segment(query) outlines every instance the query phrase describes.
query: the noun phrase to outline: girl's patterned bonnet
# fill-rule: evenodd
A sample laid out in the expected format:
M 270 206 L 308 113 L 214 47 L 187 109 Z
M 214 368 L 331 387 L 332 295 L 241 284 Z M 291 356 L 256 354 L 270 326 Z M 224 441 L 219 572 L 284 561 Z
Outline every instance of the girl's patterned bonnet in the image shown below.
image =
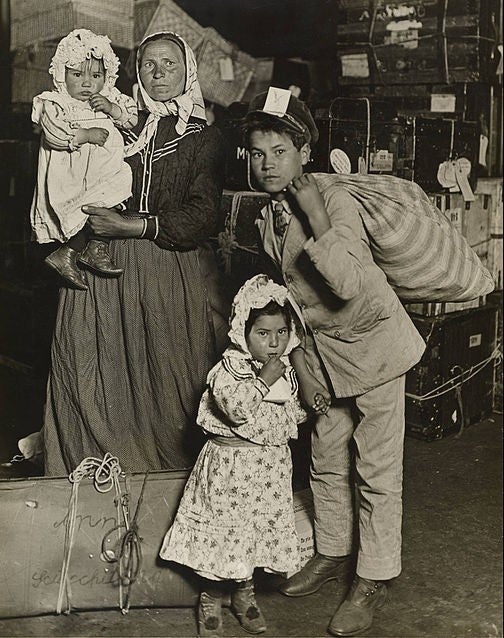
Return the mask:
M 275 283 L 263 274 L 259 274 L 245 282 L 236 295 L 233 302 L 230 320 L 230 329 L 228 334 L 232 343 L 250 357 L 245 337 L 245 325 L 252 308 L 264 308 L 271 300 L 282 306 L 288 304 L 295 310 L 296 304 L 285 287 Z M 290 338 L 284 356 L 288 355 L 300 342 L 296 332 L 296 325 L 291 317 Z

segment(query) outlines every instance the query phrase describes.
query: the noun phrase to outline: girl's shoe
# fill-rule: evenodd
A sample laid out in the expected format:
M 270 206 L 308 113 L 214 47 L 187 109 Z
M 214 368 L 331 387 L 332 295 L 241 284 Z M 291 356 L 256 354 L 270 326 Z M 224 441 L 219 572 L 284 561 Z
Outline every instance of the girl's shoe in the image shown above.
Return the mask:
M 198 624 L 198 635 L 202 637 L 211 638 L 220 638 L 222 635 L 222 597 L 214 598 L 203 591 L 200 595 L 197 612 Z
M 61 275 L 71 287 L 81 290 L 89 290 L 82 273 L 79 269 L 77 263 L 77 252 L 67 245 L 63 245 L 45 258 L 45 263 Z
M 89 240 L 85 248 L 80 254 L 78 258 L 79 263 L 87 267 L 97 274 L 112 277 L 116 277 L 122 274 L 123 270 L 115 265 L 110 256 L 107 243 L 97 240 Z
M 238 619 L 243 629 L 252 634 L 259 634 L 266 631 L 266 625 L 264 617 L 260 609 L 257 604 L 254 591 L 253 582 L 250 580 L 239 584 L 235 591 L 231 595 L 231 608 Z

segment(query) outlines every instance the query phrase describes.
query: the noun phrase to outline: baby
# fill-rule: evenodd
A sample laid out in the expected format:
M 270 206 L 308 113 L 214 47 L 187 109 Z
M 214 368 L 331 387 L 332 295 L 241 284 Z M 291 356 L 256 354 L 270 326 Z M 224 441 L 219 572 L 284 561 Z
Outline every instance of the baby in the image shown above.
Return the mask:
M 80 210 L 83 205 L 118 206 L 131 196 L 132 177 L 130 168 L 124 161 L 124 145 L 122 136 L 116 127 L 130 129 L 137 124 L 137 108 L 133 98 L 122 94 L 114 87 L 120 62 L 111 47 L 109 38 L 84 29 L 76 29 L 66 36 L 59 43 L 49 69 L 56 90 L 42 92 L 33 99 L 32 120 L 42 131 L 39 154 L 37 184 L 30 215 L 34 238 L 40 243 L 58 241 L 64 244 L 46 258 L 46 264 L 55 270 L 74 288 L 86 290 L 88 286 L 79 265 L 84 266 L 100 276 L 119 276 L 123 271 L 111 261 L 106 240 L 93 238 L 86 222 L 89 217 Z

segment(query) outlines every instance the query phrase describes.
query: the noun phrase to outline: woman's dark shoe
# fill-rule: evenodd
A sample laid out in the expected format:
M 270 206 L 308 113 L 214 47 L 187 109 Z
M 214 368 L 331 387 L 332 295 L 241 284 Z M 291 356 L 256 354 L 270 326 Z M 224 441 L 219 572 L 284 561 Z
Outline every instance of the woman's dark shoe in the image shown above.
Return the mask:
M 56 271 L 74 288 L 81 290 L 89 290 L 82 273 L 77 266 L 77 252 L 67 245 L 63 245 L 45 258 L 45 262 L 48 266 Z
M 201 592 L 197 611 L 198 627 L 198 635 L 202 637 L 211 638 L 220 638 L 222 635 L 222 598 L 214 598 L 205 592 Z
M 123 270 L 114 264 L 108 252 L 108 244 L 98 240 L 90 240 L 84 249 L 80 254 L 78 258 L 79 263 L 85 266 L 97 274 L 112 277 L 116 277 L 122 274 Z
M 318 553 L 304 565 L 302 569 L 291 577 L 279 587 L 279 591 L 286 596 L 297 597 L 305 596 L 315 593 L 326 583 L 332 580 L 350 580 L 350 574 L 353 567 L 353 562 L 350 555 L 341 557 L 328 557 Z
M 371 627 L 375 610 L 380 609 L 384 606 L 387 596 L 387 588 L 384 582 L 365 579 L 356 575 L 350 590 L 346 598 L 333 616 L 327 630 L 335 636 L 355 636 L 365 631 Z
M 252 634 L 260 634 L 266 631 L 266 624 L 262 613 L 256 602 L 253 585 L 252 581 L 245 581 L 244 583 L 240 583 L 231 596 L 231 608 L 238 619 L 243 629 Z

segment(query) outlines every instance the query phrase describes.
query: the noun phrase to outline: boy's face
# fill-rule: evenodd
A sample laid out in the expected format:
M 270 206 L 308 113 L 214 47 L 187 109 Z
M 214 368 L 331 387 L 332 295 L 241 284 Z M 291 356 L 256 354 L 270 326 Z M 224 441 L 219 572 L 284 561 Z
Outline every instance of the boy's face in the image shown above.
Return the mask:
M 262 363 L 266 363 L 270 357 L 275 355 L 281 356 L 285 351 L 289 341 L 289 328 L 283 314 L 279 313 L 274 315 L 262 315 L 258 317 L 252 326 L 246 340 L 249 351 L 253 358 Z
M 274 196 L 282 192 L 294 178 L 301 176 L 303 172 L 303 166 L 309 161 L 310 153 L 310 148 L 307 143 L 299 150 L 297 150 L 288 134 L 271 131 L 263 131 L 258 130 L 250 132 L 250 158 L 252 171 L 260 187 L 266 192 Z
M 94 94 L 98 93 L 103 89 L 105 81 L 105 73 L 103 61 L 92 58 L 75 67 L 66 67 L 65 72 L 65 82 L 69 95 L 75 99 L 85 102 Z

